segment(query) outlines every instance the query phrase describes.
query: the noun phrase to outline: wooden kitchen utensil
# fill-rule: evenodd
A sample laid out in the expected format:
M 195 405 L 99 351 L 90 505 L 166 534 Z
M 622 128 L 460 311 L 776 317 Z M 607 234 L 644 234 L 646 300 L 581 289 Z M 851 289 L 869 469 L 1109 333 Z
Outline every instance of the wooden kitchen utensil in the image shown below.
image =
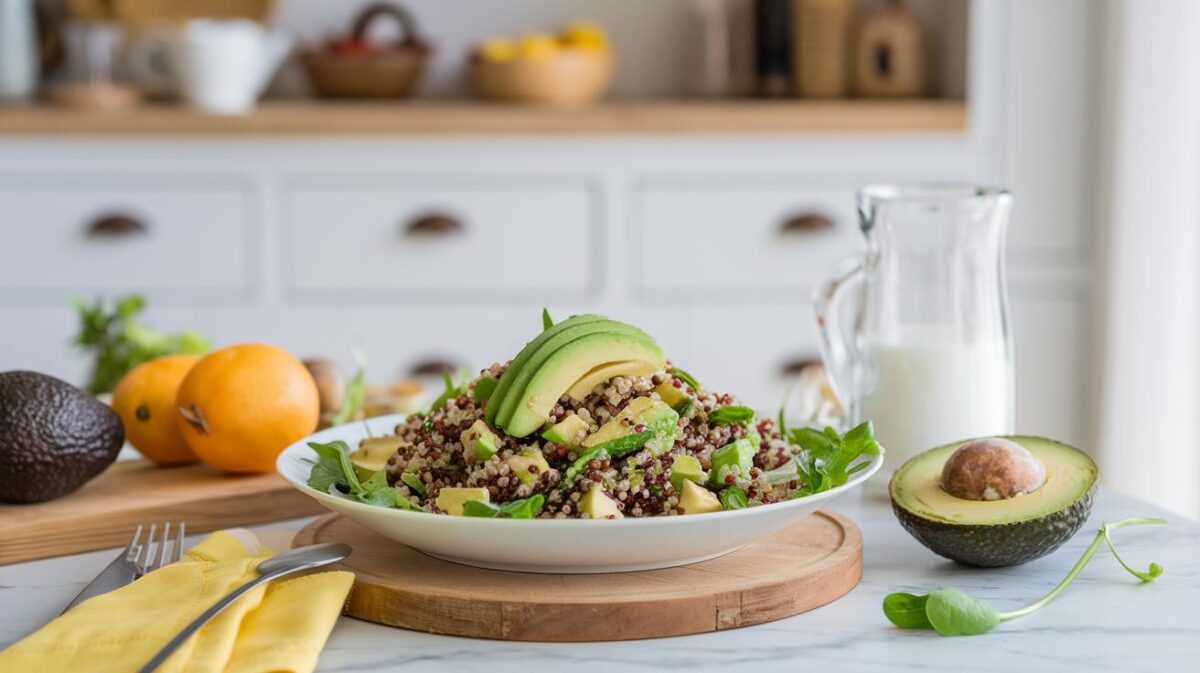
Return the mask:
M 887 0 L 884 6 L 866 15 L 859 28 L 855 51 L 855 90 L 858 95 L 869 97 L 916 97 L 925 93 L 925 65 L 923 31 L 918 19 L 901 0 Z
M 229 475 L 203 464 L 166 468 L 157 467 L 147 461 L 118 462 L 76 492 L 52 501 L 30 505 L 0 505 L 0 565 L 123 545 L 137 524 L 156 521 L 185 520 L 190 532 L 204 532 L 227 527 L 281 520 L 315 514 L 324 510 L 319 504 L 290 486 L 274 473 L 242 476 Z
M 385 538 L 335 514 L 322 517 L 299 532 L 293 546 L 339 541 L 351 545 L 356 552 L 339 566 L 355 573 L 356 580 L 344 612 L 360 619 L 425 632 L 519 641 L 608 641 L 702 633 L 772 621 L 811 610 L 841 597 L 858 583 L 862 570 L 862 539 L 860 530 L 849 519 L 821 510 L 798 523 L 725 556 L 689 566 L 618 574 L 556 575 L 487 570 L 439 560 Z

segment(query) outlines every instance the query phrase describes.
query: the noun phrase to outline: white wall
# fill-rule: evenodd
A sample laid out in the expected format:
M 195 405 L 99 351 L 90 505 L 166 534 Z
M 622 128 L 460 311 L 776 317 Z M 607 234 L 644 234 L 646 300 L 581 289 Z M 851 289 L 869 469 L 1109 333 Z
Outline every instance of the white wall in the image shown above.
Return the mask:
M 1098 434 L 1106 485 L 1116 490 L 1132 493 L 1190 517 L 1200 517 L 1200 315 L 1200 77 L 1200 4 L 1192 0 L 1115 0 L 1106 4 L 1107 26 L 1102 104 L 1106 153 L 1097 193 L 1109 229 L 1099 266 L 1105 287 L 1100 319 Z

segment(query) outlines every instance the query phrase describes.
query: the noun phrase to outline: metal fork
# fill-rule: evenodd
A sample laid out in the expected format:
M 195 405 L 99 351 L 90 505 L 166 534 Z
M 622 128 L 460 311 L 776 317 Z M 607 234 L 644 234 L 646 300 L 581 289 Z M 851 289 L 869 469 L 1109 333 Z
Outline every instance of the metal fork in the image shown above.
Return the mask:
M 156 539 L 158 524 L 151 524 L 146 539 L 142 540 L 144 526 L 139 525 L 125 550 L 115 559 L 64 609 L 64 613 L 80 603 L 93 597 L 122 587 L 158 568 L 181 559 L 187 529 L 183 522 L 176 523 L 176 538 L 171 540 L 171 522 L 165 522 L 162 527 L 162 535 Z

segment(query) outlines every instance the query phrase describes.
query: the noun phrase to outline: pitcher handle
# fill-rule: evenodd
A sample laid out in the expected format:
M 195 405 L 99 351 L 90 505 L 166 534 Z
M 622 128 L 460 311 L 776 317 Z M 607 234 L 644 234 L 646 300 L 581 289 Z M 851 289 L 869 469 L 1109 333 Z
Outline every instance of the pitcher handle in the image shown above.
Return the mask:
M 827 370 L 829 381 L 846 414 L 846 422 L 856 422 L 859 417 L 857 379 L 861 354 L 855 340 L 856 334 L 847 334 L 842 317 L 847 290 L 860 286 L 865 278 L 863 259 L 857 257 L 841 261 L 830 279 L 816 290 L 814 297 L 815 316 L 820 340 L 820 351 Z

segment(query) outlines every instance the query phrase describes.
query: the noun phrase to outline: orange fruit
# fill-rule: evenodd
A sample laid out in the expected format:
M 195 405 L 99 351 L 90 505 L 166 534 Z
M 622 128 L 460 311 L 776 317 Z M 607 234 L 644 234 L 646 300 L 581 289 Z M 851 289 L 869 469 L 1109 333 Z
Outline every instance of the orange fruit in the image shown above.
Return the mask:
M 199 458 L 222 470 L 235 473 L 273 472 L 276 458 L 286 447 L 314 432 L 319 421 L 320 401 L 316 383 L 300 360 L 285 350 L 265 344 L 250 343 L 231 346 L 204 356 L 184 378 L 177 395 L 178 423 L 187 444 Z
M 148 459 L 160 465 L 173 465 L 193 462 L 198 459 L 186 443 L 179 428 L 176 398 L 181 382 L 200 357 L 193 355 L 170 355 L 156 358 L 142 363 L 127 373 L 113 390 L 111 406 L 121 418 L 127 441 Z

